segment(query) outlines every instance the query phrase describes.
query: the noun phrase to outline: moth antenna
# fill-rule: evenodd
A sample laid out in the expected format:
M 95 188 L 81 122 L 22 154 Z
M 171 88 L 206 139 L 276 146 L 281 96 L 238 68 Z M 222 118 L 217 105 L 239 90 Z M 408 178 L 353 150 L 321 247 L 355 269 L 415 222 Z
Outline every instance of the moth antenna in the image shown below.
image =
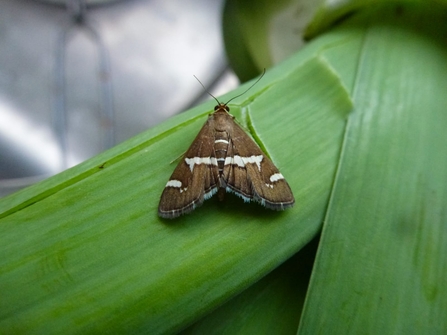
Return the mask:
M 236 98 L 237 98 L 243 95 L 247 92 L 261 80 L 264 75 L 266 71 L 265 67 L 263 70 L 263 72 L 260 76 L 250 87 L 240 94 L 232 98 L 225 103 L 225 105 L 226 105 Z M 206 92 L 216 101 L 218 105 L 221 104 L 219 100 L 207 90 L 200 80 L 194 75 L 193 75 L 195 78 L 200 84 L 205 91 Z
M 217 100 L 216 101 L 219 106 L 220 102 L 214 95 L 213 95 L 209 92 L 198 78 L 194 75 L 193 75 L 197 81 L 198 81 L 205 91 L 206 92 L 213 98 L 215 99 L 213 100 Z
M 232 98 L 225 103 L 225 105 L 227 105 L 233 100 L 243 95 L 247 92 L 261 80 L 264 75 L 266 71 L 265 67 L 263 70 L 263 72 L 260 76 L 250 87 L 240 94 Z

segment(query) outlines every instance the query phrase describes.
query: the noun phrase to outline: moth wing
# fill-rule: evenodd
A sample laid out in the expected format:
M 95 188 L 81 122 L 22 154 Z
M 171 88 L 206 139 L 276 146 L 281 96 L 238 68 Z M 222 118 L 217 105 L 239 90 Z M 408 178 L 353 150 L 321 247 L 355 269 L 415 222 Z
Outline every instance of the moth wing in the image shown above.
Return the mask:
M 212 118 L 209 118 L 177 166 L 166 185 L 161 196 L 158 211 L 159 216 L 165 218 L 175 218 L 179 216 L 190 212 L 202 204 L 205 199 L 207 199 L 217 192 L 219 184 L 218 170 L 213 147 L 214 143 L 213 122 Z
M 227 190 L 234 192 L 246 201 L 253 199 L 268 208 L 276 210 L 283 210 L 294 205 L 295 201 L 290 187 L 278 169 L 273 163 L 262 151 L 256 143 L 245 132 L 240 126 L 235 123 L 231 135 L 229 148 L 227 155 L 232 163 L 224 166 L 224 178 L 227 184 Z
M 244 167 L 238 166 L 235 160 L 235 153 L 237 150 L 234 146 L 233 140 L 230 136 L 229 143 L 225 163 L 222 174 L 223 174 L 223 179 L 226 185 L 226 191 L 232 192 L 243 199 L 246 202 L 253 200 L 254 194 L 250 179 L 247 169 Z

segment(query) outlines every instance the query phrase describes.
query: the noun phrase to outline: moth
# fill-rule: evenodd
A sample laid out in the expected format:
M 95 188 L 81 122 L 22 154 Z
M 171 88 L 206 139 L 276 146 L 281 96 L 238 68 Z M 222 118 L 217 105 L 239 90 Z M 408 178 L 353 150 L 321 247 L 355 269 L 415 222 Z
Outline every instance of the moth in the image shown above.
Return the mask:
M 292 206 L 295 201 L 290 187 L 278 169 L 254 141 L 235 121 L 235 117 L 230 114 L 229 102 L 239 96 L 234 97 L 226 103 L 221 103 L 207 91 L 217 102 L 213 113 L 209 115 L 208 119 L 177 166 L 166 185 L 161 196 L 158 211 L 159 217 L 171 219 L 190 212 L 199 206 L 207 199 L 218 193 L 219 199 L 223 200 L 225 192 L 233 193 L 242 198 L 244 202 L 255 201 L 269 209 L 278 210 L 283 210 Z

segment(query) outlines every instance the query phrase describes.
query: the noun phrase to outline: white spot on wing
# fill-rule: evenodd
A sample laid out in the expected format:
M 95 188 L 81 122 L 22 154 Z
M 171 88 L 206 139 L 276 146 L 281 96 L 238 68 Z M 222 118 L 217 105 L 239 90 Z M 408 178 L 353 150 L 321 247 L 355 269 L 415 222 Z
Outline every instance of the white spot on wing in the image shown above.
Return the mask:
M 237 165 L 240 167 L 246 167 L 244 166 L 248 163 L 252 163 L 251 164 L 255 163 L 260 171 L 261 171 L 261 165 L 260 165 L 263 159 L 263 155 L 259 155 L 255 156 L 255 155 L 248 157 L 243 157 L 236 155 L 233 157 L 226 157 L 225 161 L 225 165 L 232 164 Z
M 179 188 L 180 193 L 182 193 L 188 189 L 187 187 L 183 188 L 181 188 L 182 186 L 182 182 L 178 180 L 169 180 L 166 185 L 165 187 L 170 187 Z
M 241 167 L 245 167 L 245 163 L 243 159 L 241 159 L 243 158 L 237 155 L 236 154 L 233 158 L 233 162 L 232 163 Z
M 260 165 L 262 161 L 263 157 L 263 155 L 257 155 L 259 156 L 242 157 L 241 157 L 245 163 L 256 163 L 257 167 L 258 167 L 259 171 L 261 171 L 261 167 Z
M 280 173 L 276 173 L 270 176 L 270 181 L 272 182 L 276 182 L 276 181 L 284 179 L 283 175 Z
M 191 172 L 193 172 L 194 166 L 196 164 L 201 164 L 212 165 L 217 166 L 217 161 L 215 157 L 194 157 L 192 158 L 185 158 L 185 162 L 189 165 Z
M 181 188 L 182 184 L 179 180 L 169 180 L 166 185 L 166 187 L 170 187 Z

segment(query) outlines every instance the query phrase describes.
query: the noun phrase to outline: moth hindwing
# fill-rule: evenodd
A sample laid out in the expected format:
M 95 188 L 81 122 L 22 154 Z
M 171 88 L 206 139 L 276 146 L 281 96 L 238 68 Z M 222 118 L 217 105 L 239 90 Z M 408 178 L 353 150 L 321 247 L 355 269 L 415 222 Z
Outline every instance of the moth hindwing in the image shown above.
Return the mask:
M 281 173 L 259 147 L 234 120 L 234 118 L 229 112 L 227 104 L 219 103 L 211 114 L 168 181 L 161 196 L 158 212 L 159 216 L 165 218 L 175 218 L 181 215 L 192 211 L 217 192 L 231 192 L 242 198 L 245 202 L 256 201 L 268 208 L 275 210 L 283 210 L 294 205 L 294 199 L 291 189 Z

